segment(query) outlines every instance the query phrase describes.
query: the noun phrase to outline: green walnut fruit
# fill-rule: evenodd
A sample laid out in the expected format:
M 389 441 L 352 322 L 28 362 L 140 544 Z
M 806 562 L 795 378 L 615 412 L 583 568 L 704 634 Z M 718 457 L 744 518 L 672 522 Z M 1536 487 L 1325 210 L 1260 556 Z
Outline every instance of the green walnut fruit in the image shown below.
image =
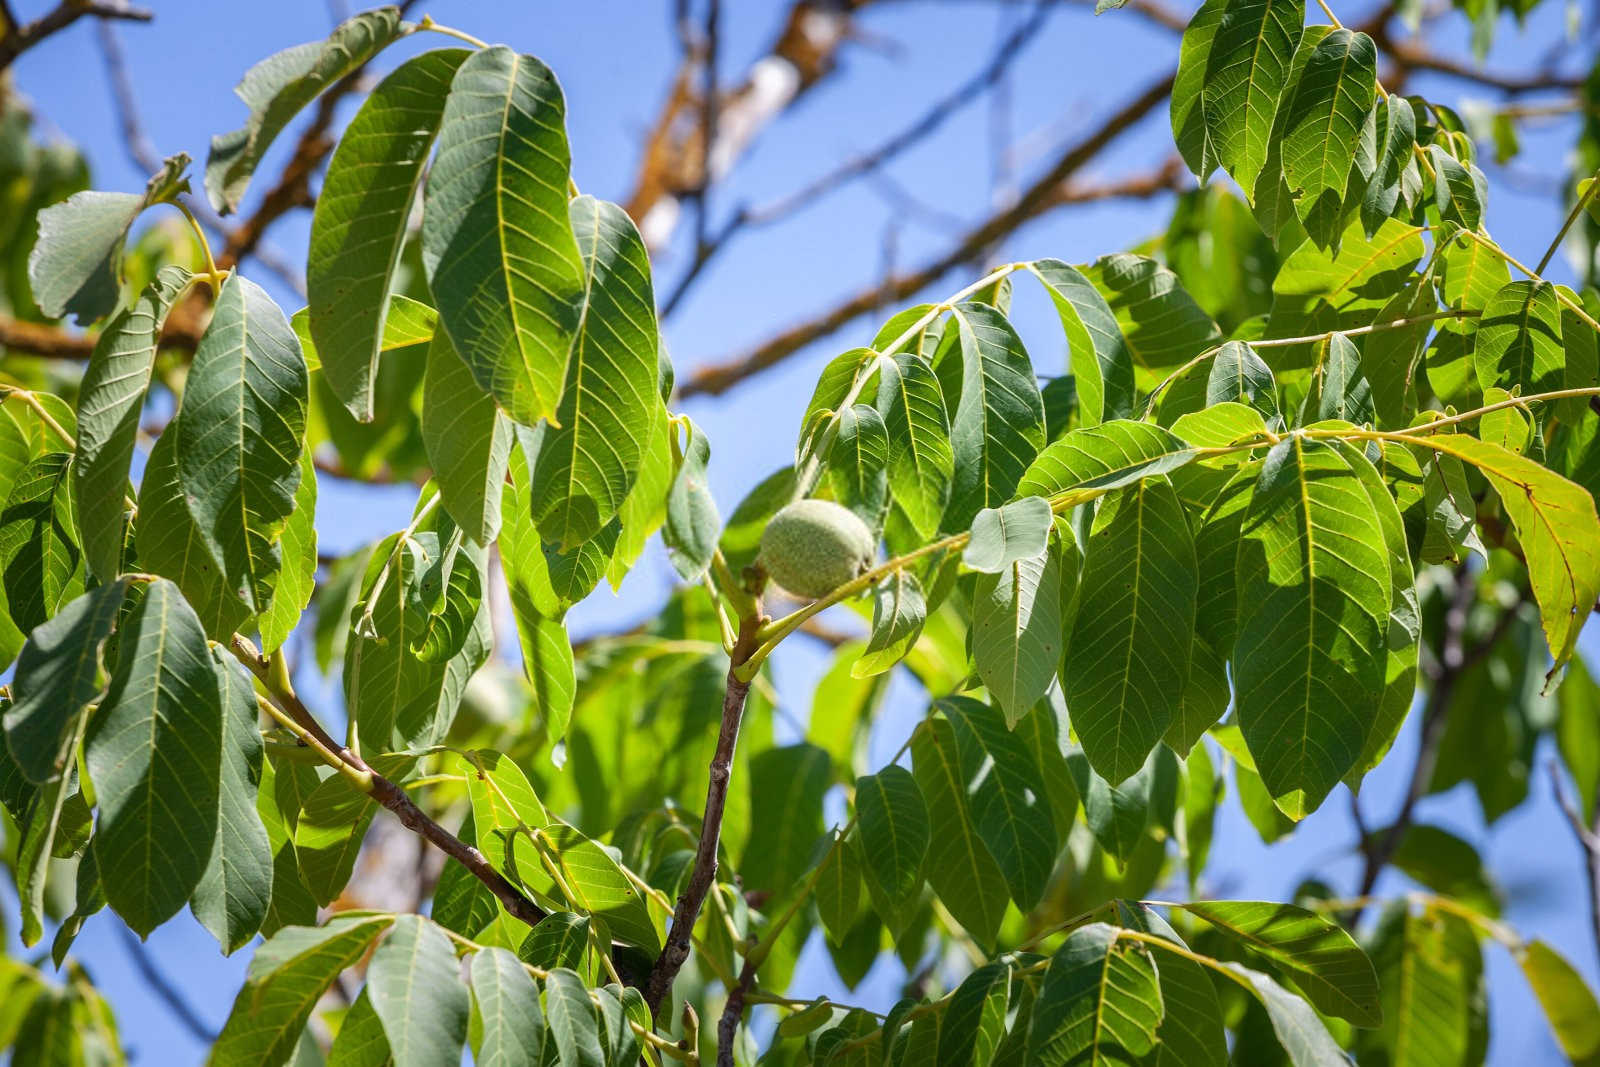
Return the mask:
M 787 505 L 773 516 L 763 532 L 758 560 L 770 578 L 783 589 L 799 597 L 821 599 L 870 568 L 876 556 L 876 541 L 870 529 L 855 513 L 829 500 L 805 499 Z

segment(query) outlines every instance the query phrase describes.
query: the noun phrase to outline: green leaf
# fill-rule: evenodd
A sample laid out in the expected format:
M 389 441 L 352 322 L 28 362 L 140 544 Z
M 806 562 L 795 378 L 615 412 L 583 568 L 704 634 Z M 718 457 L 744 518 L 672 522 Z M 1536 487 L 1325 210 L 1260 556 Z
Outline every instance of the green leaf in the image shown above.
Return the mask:
M 706 570 L 715 551 L 721 523 L 707 480 L 710 446 L 705 434 L 698 426 L 691 423 L 667 500 L 666 519 L 662 535 L 674 567 L 680 578 L 686 581 L 695 579 Z
M 1565 356 L 1562 343 L 1562 317 L 1554 286 L 1548 283 L 1523 280 L 1506 284 L 1489 300 L 1478 323 L 1474 360 L 1479 384 L 1485 390 L 1495 386 L 1524 393 L 1554 391 L 1565 387 Z
M 553 74 L 537 60 L 500 45 L 473 53 L 457 71 L 444 110 L 437 155 L 428 177 L 422 231 L 423 260 L 444 328 L 480 384 L 514 420 L 531 426 L 543 419 L 556 420 L 571 340 L 584 290 L 583 266 L 568 214 L 569 155 L 564 128 L 565 103 Z
M 648 422 L 657 400 L 658 334 L 648 252 L 632 221 L 618 205 L 583 195 L 570 203 L 570 219 L 583 267 L 583 296 L 566 366 L 566 378 L 553 426 L 546 428 L 532 472 L 532 516 L 544 539 L 569 549 L 594 536 L 617 514 L 638 476 L 647 440 L 637 431 Z
M 1242 979 L 1266 1010 L 1274 1032 L 1293 1067 L 1348 1067 L 1349 1061 L 1315 1012 L 1300 998 L 1290 993 L 1268 976 L 1235 963 L 1224 963 L 1224 967 Z
M 19 827 L 15 865 L 15 877 L 22 916 L 21 940 L 25 948 L 37 944 L 42 935 L 46 899 L 45 894 L 51 858 L 64 852 L 63 846 L 73 839 L 87 837 L 92 817 L 78 787 L 76 771 L 70 771 L 47 782 L 32 794 L 25 809 L 14 812 Z M 74 748 L 81 741 L 86 719 L 79 718 L 75 733 L 68 739 Z
M 1303 422 L 1335 420 L 1355 424 L 1372 423 L 1375 419 L 1371 387 L 1361 372 L 1361 354 L 1353 342 L 1340 333 L 1327 338 L 1326 352 L 1313 374 L 1312 384 L 1305 403 Z
M 1391 94 L 1377 100 L 1379 114 L 1376 165 L 1366 187 L 1361 206 L 1361 220 L 1368 236 L 1376 231 L 1383 221 L 1393 215 L 1401 202 L 1401 174 L 1412 160 L 1416 142 L 1416 119 L 1410 103 L 1403 97 Z
M 814 899 L 826 936 L 836 943 L 844 941 L 857 920 L 862 884 L 862 864 L 859 850 L 837 831 L 830 831 L 830 844 L 820 866 L 814 891 Z
M 1342 235 L 1337 254 L 1306 240 L 1286 257 L 1273 281 L 1273 303 L 1266 329 L 1268 336 L 1298 336 L 1368 325 L 1391 297 L 1413 279 L 1416 265 L 1425 251 L 1420 228 L 1390 218 L 1369 239 L 1357 221 Z M 1311 364 L 1312 345 L 1278 349 L 1273 363 L 1279 371 Z
M 18 476 L 0 514 L 0 573 L 12 623 L 23 633 L 32 631 L 84 591 L 70 481 L 71 454 L 49 451 L 28 463 Z
M 457 524 L 479 545 L 488 545 L 498 535 L 501 519 L 501 503 L 513 438 L 511 426 L 479 386 L 443 331 L 436 333 L 428 350 L 421 423 L 423 441 L 444 505 Z
M 894 499 L 918 535 L 926 539 L 936 535 L 951 491 L 954 463 L 947 412 L 938 378 L 927 360 L 910 352 L 880 357 L 876 401 L 888 438 L 888 483 Z
M 824 749 L 808 743 L 773 748 L 754 754 L 750 761 L 750 823 L 763 831 L 750 837 L 738 868 L 744 884 L 749 889 L 786 890 L 805 870 L 806 858 L 814 841 L 822 834 L 822 797 L 830 784 L 832 760 Z
M 582 980 L 574 971 L 558 967 L 549 973 L 545 981 L 548 1033 L 557 1054 L 557 1061 L 564 1067 L 603 1067 L 605 1061 L 595 1009 Z
M 1600 1005 L 1582 977 L 1561 955 L 1542 940 L 1534 940 L 1515 953 L 1523 972 L 1539 1001 L 1564 1054 L 1572 1064 L 1587 1067 L 1600 1063 Z
M 907 902 L 921 890 L 924 861 L 930 838 L 929 817 L 922 795 L 910 772 L 897 765 L 889 765 L 876 774 L 857 778 L 855 785 L 855 805 L 866 876 L 885 899 L 895 904 Z
M 864 678 L 883 673 L 902 660 L 921 636 L 927 613 L 927 604 L 922 588 L 914 574 L 904 570 L 896 570 L 879 582 L 874 591 L 874 604 L 871 636 L 863 653 L 851 665 L 851 677 Z
M 925 869 L 927 880 L 951 914 L 983 947 L 993 947 L 1008 901 L 1008 886 L 969 809 L 968 789 L 954 728 L 949 721 L 935 717 L 924 720 L 912 735 L 911 748 L 914 777 L 924 797 L 930 823 L 940 830 L 930 838 Z
M 515 879 L 538 870 L 539 862 L 528 834 L 549 824 L 549 817 L 535 790 L 520 767 L 511 758 L 493 750 L 482 749 L 469 752 L 464 768 L 478 847 L 493 866 Z
M 225 587 L 254 612 L 266 609 L 280 562 L 276 541 L 293 509 L 301 469 L 299 459 L 305 432 L 308 382 L 299 343 L 279 308 L 259 286 L 235 273 L 224 283 L 208 327 L 197 348 L 187 379 L 177 425 L 176 462 L 178 481 L 201 538 L 221 570 Z
M 1513 523 L 1527 559 L 1529 577 L 1553 660 L 1551 672 L 1559 670 L 1572 654 L 1582 625 L 1600 592 L 1600 520 L 1596 516 L 1594 496 L 1528 458 L 1466 435 L 1442 435 L 1429 438 L 1430 446 L 1478 467 L 1493 485 Z
M 1028 1033 L 1027 1062 L 1047 1067 L 1071 1064 L 1134 1064 L 1153 1051 L 1164 1008 L 1152 949 L 1143 943 L 1119 939 L 1117 929 L 1100 922 L 1076 928 L 1051 958 L 1033 1007 Z
M 955 462 L 951 495 L 942 524 L 945 529 L 966 529 L 981 508 L 998 506 L 1011 498 L 1020 477 L 1045 443 L 1043 407 L 1029 358 L 1018 335 L 1002 314 L 988 305 L 968 302 L 954 308 L 935 360 L 944 381 L 943 363 L 960 359 L 961 385 L 950 434 Z
M 1253 408 L 1269 419 L 1280 417 L 1274 377 L 1270 368 L 1250 346 L 1244 342 L 1230 341 L 1223 345 L 1212 359 L 1207 381 L 1206 402 L 1208 406 L 1234 401 Z
M 1165 480 L 1149 479 L 1121 491 L 1102 504 L 1087 546 L 1063 669 L 1063 683 L 1075 730 L 1096 772 L 1115 785 L 1139 769 L 1173 719 L 1188 678 L 1198 580 L 1193 542 L 1178 496 Z
M 888 478 L 890 443 L 882 415 L 872 405 L 857 403 L 839 413 L 837 433 L 828 453 L 827 474 L 834 499 L 857 515 L 872 532 L 881 533 L 889 510 L 890 498 Z
M 1397 1067 L 1437 1063 L 1470 1063 L 1472 1016 L 1482 974 L 1482 962 L 1474 933 L 1461 919 L 1428 907 L 1415 914 L 1407 901 L 1397 900 L 1383 911 L 1372 939 L 1372 958 L 1382 985 L 1383 1026 L 1374 1034 L 1362 1035 L 1380 1047 Z
M 1151 817 L 1151 800 L 1152 788 L 1159 773 L 1158 763 L 1165 758 L 1160 747 L 1152 751 L 1139 772 L 1117 785 L 1112 785 L 1096 773 L 1081 750 L 1073 749 L 1066 754 L 1066 763 L 1083 808 L 1085 822 L 1102 849 L 1124 864 L 1140 843 Z
M 1057 847 L 1056 830 L 1051 819 L 1048 794 L 1039 766 L 1022 737 L 1009 730 L 1002 712 L 968 697 L 951 697 L 935 702 L 954 729 L 967 804 L 975 829 L 990 850 L 1018 907 L 1026 912 L 1040 900 L 1054 864 Z
M 328 385 L 356 419 L 367 423 L 374 418 L 374 390 L 380 354 L 389 347 L 387 321 L 396 298 L 390 292 L 408 234 L 411 212 L 441 117 L 451 80 L 469 52 L 461 48 L 425 52 L 400 65 L 373 89 L 342 134 L 332 156 L 313 213 L 306 275 L 309 327 Z
M 69 743 L 79 738 L 79 721 L 106 688 L 103 648 L 115 625 L 128 586 L 122 581 L 100 586 L 68 603 L 58 614 L 35 629 L 21 651 L 11 685 L 14 701 L 3 710 L 5 745 L 20 772 L 31 782 L 43 783 L 66 772 L 74 755 Z
M 1175 754 L 1187 758 L 1204 733 L 1221 719 L 1232 700 L 1231 686 L 1227 677 L 1225 660 L 1200 634 L 1195 634 L 1189 656 L 1189 673 L 1175 713 L 1162 738 Z
M 401 914 L 373 954 L 367 973 L 367 995 L 385 1030 L 396 1067 L 456 1067 L 460 1062 L 467 1032 L 470 1003 L 469 993 L 460 981 L 459 968 L 452 943 L 440 929 L 422 916 Z
M 955 989 L 941 1018 L 937 1067 L 986 1067 L 993 1062 L 996 1051 L 1005 1034 L 1011 977 L 1010 967 L 1005 962 L 993 962 L 973 970 Z
M 529 608 L 522 608 L 515 614 L 521 642 L 524 674 L 530 684 L 532 702 L 542 716 L 547 740 L 552 744 L 565 736 L 575 703 L 576 685 L 574 654 L 565 623 L 550 619 Z
M 1500 905 L 1497 892 L 1478 852 L 1469 842 L 1439 827 L 1425 824 L 1414 824 L 1406 829 L 1391 857 L 1391 864 L 1420 884 L 1488 916 L 1499 915 Z
M 1436 143 L 1427 148 L 1427 158 L 1434 171 L 1434 198 L 1442 218 L 1447 222 L 1453 222 L 1470 231 L 1476 231 L 1479 227 L 1487 197 L 1487 183 L 1481 172 L 1470 163 L 1462 164 L 1441 145 Z
M 296 488 L 294 509 L 284 526 L 280 539 L 281 566 L 269 602 L 258 623 L 261 633 L 261 653 L 271 654 L 281 647 L 299 623 L 315 591 L 318 561 L 315 515 L 317 495 L 317 475 L 310 451 L 302 451 L 300 459 L 300 481 Z
M 163 168 L 150 178 L 143 195 L 85 190 L 37 212 L 38 236 L 27 259 L 27 274 L 33 298 L 46 317 L 59 318 L 75 313 L 78 324 L 87 324 L 112 312 L 121 298 L 123 247 L 129 230 L 143 210 L 158 203 L 171 202 L 189 187 L 182 175 L 189 165 L 189 156 L 181 154 L 164 159 Z
M 1055 498 L 1082 490 L 1085 500 L 1102 492 L 1181 467 L 1195 459 L 1195 448 L 1166 430 L 1152 424 L 1119 419 L 1096 427 L 1073 429 L 1049 445 L 1032 463 L 1017 486 L 1017 494 Z
M 541 831 L 566 884 L 573 894 L 568 899 L 574 908 L 600 919 L 617 939 L 654 953 L 660 950 L 660 934 L 643 898 L 613 857 L 605 848 L 558 818 L 551 818 Z M 523 870 L 523 876 L 547 895 L 555 895 L 559 890 L 553 881 L 544 879 L 543 870 Z
M 566 967 L 592 977 L 593 965 L 585 966 L 585 954 L 591 946 L 591 920 L 586 916 L 581 916 L 568 912 L 557 912 L 546 916 L 523 941 L 518 951 L 523 961 L 548 970 L 560 967 Z
M 1205 968 L 1193 960 L 1175 953 L 1163 953 L 1158 967 L 1163 1013 L 1156 1035 L 1158 1043 L 1155 1063 L 1161 1067 L 1220 1067 L 1228 1062 L 1228 1052 L 1220 1005 L 1212 979 Z M 1182 948 L 1188 947 L 1159 914 L 1143 903 L 1116 903 L 1117 918 L 1120 925 L 1160 936 Z
M 425 345 L 431 342 L 437 332 L 437 311 L 427 303 L 394 292 L 389 297 L 377 345 L 379 354 Z M 304 307 L 290 317 L 291 326 L 299 340 L 308 371 L 324 370 L 322 358 L 313 339 L 310 324 L 310 307 Z M 374 400 L 381 422 L 385 396 L 381 384 L 375 384 L 376 393 Z M 396 383 L 407 400 L 415 394 L 407 383 Z M 342 420 L 339 425 L 349 425 Z
M 973 589 L 971 644 L 974 664 L 993 701 L 1003 710 L 1008 728 L 1013 727 L 1043 695 L 1055 678 L 1062 645 L 1061 564 L 1059 552 L 1050 552 L 1010 562 L 1000 573 L 981 573 Z
M 340 1022 L 339 1029 L 329 1050 L 326 1063 L 327 1067 L 388 1067 L 393 1062 L 389 1045 L 382 1022 L 375 1013 L 367 991 L 364 987 Z M 309 1038 L 309 1031 L 305 1031 L 302 1040 Z
M 257 949 L 250 965 L 245 983 L 236 997 L 230 1015 L 206 1062 L 214 1067 L 275 1067 L 288 1061 L 311 1010 L 340 972 L 360 958 L 378 935 L 394 921 L 392 915 L 358 914 L 334 917 L 323 927 L 287 927 Z
M 1208 901 L 1187 903 L 1182 908 L 1198 916 L 1291 973 L 1297 985 L 1320 1011 L 1343 1018 L 1360 1027 L 1376 1027 L 1382 1018 L 1377 977 L 1371 962 L 1349 934 L 1332 920 L 1294 905 L 1263 901 Z
M 1009 571 L 1018 561 L 1038 559 L 1045 554 L 1053 517 L 1049 502 L 1037 496 L 1030 496 L 993 508 L 986 508 L 978 512 L 972 521 L 969 539 L 961 560 L 970 569 L 987 574 L 998 574 Z
M 250 617 L 250 611 L 224 583 L 222 573 L 206 547 L 179 485 L 176 458 L 179 436 L 171 424 L 153 446 L 140 486 L 136 543 L 141 568 L 173 580 L 202 621 L 208 638 L 224 641 Z
M 366 832 L 377 810 L 377 803 L 367 794 L 359 791 L 343 777 L 336 774 L 319 783 L 306 798 L 298 816 L 293 835 L 295 856 L 303 883 L 319 906 L 326 906 L 336 899 L 349 882 Z
M 307 104 L 328 87 L 348 75 L 389 44 L 412 30 L 395 7 L 385 7 L 356 15 L 338 25 L 325 41 L 304 43 L 276 53 L 250 67 L 234 91 L 250 109 L 251 114 L 242 128 L 213 138 L 204 181 L 209 201 L 222 215 L 238 210 L 254 171 L 276 137 Z
M 1238 560 L 1238 625 L 1231 661 L 1238 721 L 1264 783 L 1284 813 L 1297 820 L 1315 809 L 1357 760 L 1377 714 L 1385 680 L 1385 655 L 1391 591 L 1389 563 L 1382 527 L 1350 462 L 1333 445 L 1296 435 L 1273 447 L 1262 468 L 1245 515 Z
M 220 816 L 218 769 L 222 759 L 223 711 L 217 678 L 200 621 L 170 581 L 152 581 L 121 629 L 116 668 L 107 693 L 90 726 L 84 747 L 100 810 L 96 849 L 101 869 L 116 875 L 105 879 L 107 901 L 141 937 L 175 914 L 188 900 L 205 873 Z
M 1081 425 L 1088 426 L 1132 415 L 1135 397 L 1134 363 L 1113 310 L 1090 281 L 1079 270 L 1059 260 L 1047 259 L 1033 262 L 1028 268 L 1045 285 L 1057 310 L 1067 340 L 1069 360 L 1077 391 Z
M 1357 155 L 1357 142 L 1376 95 L 1376 49 L 1370 36 L 1338 27 L 1321 39 L 1307 59 L 1287 107 L 1286 125 L 1281 146 L 1284 178 L 1295 198 L 1295 210 L 1312 238 L 1327 246 L 1337 239 L 1344 227 L 1346 186 Z
M 1135 366 L 1158 373 L 1179 366 L 1222 340 L 1219 328 L 1184 289 L 1176 274 L 1150 257 L 1129 254 L 1106 255 L 1084 270 L 1112 308 Z
M 73 486 L 84 553 L 90 571 L 106 582 L 121 572 L 126 522 L 125 496 L 138 426 L 162 330 L 170 307 L 188 285 L 193 275 L 179 266 L 165 266 L 135 302 L 103 327 L 86 367 L 78 398 L 77 450 L 73 467 Z
M 258 726 L 260 715 L 252 678 L 222 650 L 213 647 L 211 655 L 222 712 L 221 760 L 218 781 L 219 810 L 215 835 L 207 868 L 192 897 L 192 909 L 197 919 L 217 938 L 226 955 L 247 944 L 260 928 L 268 910 L 274 875 L 274 852 L 256 805 L 262 770 L 263 746 Z
M 1229 0 L 1221 15 L 1209 51 L 1202 90 L 1202 107 L 1211 145 L 1221 163 L 1244 190 L 1252 190 L 1268 154 L 1268 145 L 1279 100 L 1287 87 L 1286 78 L 1305 11 L 1303 0 Z
M 1228 0 L 1205 0 L 1192 17 L 1183 33 L 1177 70 L 1170 95 L 1170 122 L 1175 142 L 1182 157 L 1193 174 L 1204 182 L 1218 166 L 1216 152 L 1206 126 L 1202 100 L 1204 79 L 1213 43 Z
M 473 955 L 470 965 L 470 982 L 478 1023 L 473 1029 L 479 1035 L 472 1045 L 475 1062 L 503 1067 L 541 1067 L 546 1037 L 546 1026 L 538 988 L 515 954 L 499 948 L 486 948 Z

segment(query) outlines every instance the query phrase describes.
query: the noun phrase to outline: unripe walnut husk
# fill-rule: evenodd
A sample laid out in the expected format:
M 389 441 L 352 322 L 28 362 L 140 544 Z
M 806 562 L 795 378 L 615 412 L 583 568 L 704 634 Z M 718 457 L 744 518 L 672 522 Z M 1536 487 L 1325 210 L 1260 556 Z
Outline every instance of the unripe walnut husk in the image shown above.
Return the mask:
M 854 512 L 834 502 L 818 499 L 804 499 L 787 505 L 773 516 L 763 532 L 758 562 L 777 586 L 800 598 L 821 599 L 870 568 L 876 556 L 876 541 L 870 529 Z

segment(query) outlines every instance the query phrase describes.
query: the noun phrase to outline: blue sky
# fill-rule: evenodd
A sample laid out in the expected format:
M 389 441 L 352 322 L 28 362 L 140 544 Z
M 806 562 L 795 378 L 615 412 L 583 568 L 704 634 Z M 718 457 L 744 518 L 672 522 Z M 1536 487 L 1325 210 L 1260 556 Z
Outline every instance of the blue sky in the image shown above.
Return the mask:
M 978 0 L 902 0 L 870 8 L 858 21 L 868 40 L 845 48 L 843 73 L 820 87 L 764 137 L 713 197 L 714 212 L 780 197 L 899 128 L 982 64 L 1022 6 Z M 658 108 L 677 58 L 667 4 L 620 0 L 575 3 L 442 0 L 416 11 L 539 56 L 556 71 L 566 89 L 575 178 L 583 191 L 622 200 L 630 189 L 642 136 Z M 678 374 L 726 358 L 870 283 L 881 274 L 891 210 L 873 184 L 857 183 L 789 221 L 748 235 L 709 268 L 666 328 Z M 270 4 L 159 0 L 154 24 L 120 26 L 145 124 L 159 151 L 204 157 L 209 137 L 239 125 L 244 109 L 229 91 L 246 67 L 272 51 L 326 34 L 330 7 L 319 0 L 279 0 Z M 1009 124 L 1022 149 L 1014 165 L 1021 183 L 1050 162 L 1053 152 L 1167 71 L 1176 59 L 1178 36 L 1126 10 L 1095 18 L 1085 6 L 1062 5 L 1014 67 Z M 1507 918 L 1526 935 L 1546 937 L 1596 982 L 1596 952 L 1587 924 L 1581 856 L 1554 801 L 1541 762 L 1529 802 L 1487 831 L 1471 796 L 1458 791 L 1422 802 L 1417 814 L 1476 842 L 1510 896 Z M 790 461 L 798 418 L 821 364 L 832 354 L 869 339 L 876 323 L 862 320 L 720 400 L 691 400 L 685 408 L 711 435 L 713 487 L 725 515 L 762 476 Z M 994 194 L 989 106 L 980 101 L 889 168 L 895 182 L 936 211 L 910 213 L 894 226 L 895 262 L 909 268 L 946 249 L 961 228 L 987 214 Z M 14 80 L 53 129 L 87 150 L 100 188 L 137 189 L 145 179 L 125 159 L 92 28 L 85 22 L 27 54 L 14 66 Z M 1207 879 L 1230 897 L 1284 897 L 1312 873 L 1348 890 L 1359 876 L 1346 797 L 1338 795 L 1286 840 L 1265 849 L 1234 804 L 1225 806 Z M 112 1000 L 128 1043 L 145 1063 L 196 1064 L 204 1053 L 137 977 L 106 912 L 90 920 L 76 950 Z M 1121 249 L 1165 227 L 1169 199 L 1060 210 L 1011 237 L 998 254 L 1006 260 L 1053 256 L 1076 262 Z M 228 960 L 187 914 L 155 932 L 147 951 L 182 984 L 208 1022 L 219 1026 L 243 975 L 248 949 Z M 1490 948 L 1492 1063 L 1555 1063 L 1560 1057 L 1519 975 L 1505 954 Z M 324 550 L 343 551 L 403 526 L 413 498 L 408 490 L 341 487 L 324 478 L 318 524 Z M 1535 261 L 1566 212 L 1550 189 L 1493 175 L 1489 228 L 1522 258 Z M 648 615 L 671 583 L 663 558 L 653 551 L 616 597 L 603 589 L 572 614 L 576 633 L 605 629 Z M 733 78 L 771 42 L 787 0 L 744 0 L 724 5 L 723 74 Z M 1081 176 L 1088 181 L 1153 168 L 1172 151 L 1163 107 L 1097 158 Z M 1506 18 L 1490 66 L 1513 67 L 1536 61 L 1564 32 L 1563 0 L 1547 0 L 1522 33 Z M 827 659 L 812 642 L 787 644 L 774 664 L 781 698 L 801 718 Z M 898 965 L 884 961 L 854 994 L 843 991 L 824 965 L 802 967 L 795 994 L 823 993 L 882 1008 L 897 993 Z M 1369 822 L 1381 825 L 1394 810 L 1415 750 L 1414 722 L 1361 797 Z M 1065 349 L 1052 314 L 1040 300 L 1022 295 L 1016 315 L 1040 373 L 1061 371 Z M 1527 132 L 1527 170 L 1546 180 L 1564 176 L 1573 126 L 1567 118 Z M 874 738 L 872 754 L 880 763 L 896 749 L 922 708 L 914 685 L 900 680 Z M 1492 95 L 1443 77 L 1417 75 L 1409 87 L 1451 104 Z M 273 228 L 270 240 L 298 262 L 303 257 L 310 216 L 302 211 Z M 1434 23 L 1427 42 L 1436 50 L 1465 54 L 1466 24 L 1458 17 Z M 684 263 L 682 242 L 658 263 L 658 291 L 667 291 Z M 448 43 L 435 38 L 407 42 L 379 62 L 386 69 L 407 51 Z M 958 270 L 929 292 L 932 297 L 957 289 L 972 277 Z M 290 312 L 299 305 L 293 295 L 256 270 Z M 1331 1 L 1346 22 L 1358 21 L 1368 8 Z M 40 0 L 13 0 L 25 18 L 48 6 Z M 5 924 L 15 946 L 15 903 L 5 899 Z M 291 135 L 261 170 L 277 172 Z M 1592 624 L 1583 646 L 1593 662 L 1599 640 Z M 1405 887 L 1389 874 L 1379 892 Z M 1559 261 L 1551 276 L 1571 280 Z

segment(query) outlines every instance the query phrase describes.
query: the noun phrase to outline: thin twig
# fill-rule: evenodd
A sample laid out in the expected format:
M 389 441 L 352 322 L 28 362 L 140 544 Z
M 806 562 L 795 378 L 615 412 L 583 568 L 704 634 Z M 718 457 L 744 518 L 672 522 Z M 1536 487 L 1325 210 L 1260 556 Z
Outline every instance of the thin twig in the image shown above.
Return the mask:
M 22 26 L 0 38 L 0 70 L 6 69 L 23 53 L 52 35 L 66 29 L 82 17 L 91 16 L 101 19 L 114 19 L 147 22 L 154 18 L 153 12 L 121 2 L 87 2 L 83 0 L 64 0 L 57 7 L 39 18 Z M 7 23 L 15 22 L 7 11 Z
M 1120 135 L 1165 101 L 1174 79 L 1169 74 L 1107 118 L 1099 128 L 1064 151 L 1053 166 L 1018 197 L 1017 202 L 970 230 L 947 252 L 918 269 L 891 279 L 886 286 L 878 283 L 815 318 L 782 332 L 737 360 L 705 367 L 687 379 L 678 390 L 681 397 L 721 394 L 747 378 L 781 362 L 810 343 L 828 335 L 880 304 L 886 287 L 894 299 L 907 299 L 956 267 L 981 256 L 992 245 L 1053 206 L 1060 188 L 1066 180 Z
M 1596 951 L 1600 953 L 1600 805 L 1596 805 L 1596 811 L 1592 821 L 1586 823 L 1576 803 L 1568 797 L 1560 775 L 1557 762 L 1553 758 L 1547 765 L 1555 795 L 1568 820 L 1584 856 L 1589 899 L 1591 930 L 1595 940 Z

